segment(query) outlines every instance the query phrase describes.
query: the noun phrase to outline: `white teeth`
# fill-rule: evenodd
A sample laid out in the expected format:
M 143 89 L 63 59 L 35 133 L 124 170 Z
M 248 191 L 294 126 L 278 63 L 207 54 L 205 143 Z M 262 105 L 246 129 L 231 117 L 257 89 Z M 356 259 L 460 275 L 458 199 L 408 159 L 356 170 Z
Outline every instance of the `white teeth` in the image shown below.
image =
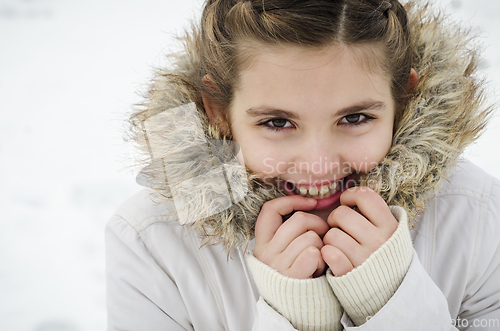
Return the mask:
M 323 195 L 325 195 L 330 189 L 328 185 L 323 185 L 320 190 L 320 194 Z
M 341 181 L 337 181 L 329 186 L 328 185 L 324 185 L 319 188 L 315 187 L 312 186 L 308 189 L 304 187 L 296 187 L 295 191 L 296 193 L 306 197 L 311 197 L 317 199 L 321 199 L 329 197 L 334 194 L 340 190 L 342 186 Z
M 314 196 L 318 194 L 318 189 L 315 187 L 310 187 L 309 190 L 309 194 L 312 196 Z

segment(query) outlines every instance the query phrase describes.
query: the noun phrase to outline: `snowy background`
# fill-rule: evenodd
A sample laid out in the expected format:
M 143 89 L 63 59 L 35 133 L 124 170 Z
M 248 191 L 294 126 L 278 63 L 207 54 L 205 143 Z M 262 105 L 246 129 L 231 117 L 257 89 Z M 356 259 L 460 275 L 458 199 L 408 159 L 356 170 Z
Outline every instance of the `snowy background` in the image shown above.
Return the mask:
M 175 49 L 174 35 L 188 25 L 188 19 L 199 16 L 202 0 L 149 0 L 135 1 L 101 0 L 72 1 L 54 0 L 0 0 L 0 331 L 93 331 L 106 329 L 104 254 L 104 225 L 118 205 L 139 189 L 127 163 L 128 150 L 122 139 L 124 119 L 132 104 L 141 100 L 137 93 L 144 90 L 152 74 L 152 68 L 165 63 L 163 55 Z M 487 47 L 481 65 L 483 73 L 492 84 L 491 95 L 500 90 L 500 22 L 500 0 L 442 0 L 437 2 L 454 18 L 472 26 Z M 468 157 L 494 175 L 500 178 L 500 120 L 495 118 L 484 137 L 467 152 Z

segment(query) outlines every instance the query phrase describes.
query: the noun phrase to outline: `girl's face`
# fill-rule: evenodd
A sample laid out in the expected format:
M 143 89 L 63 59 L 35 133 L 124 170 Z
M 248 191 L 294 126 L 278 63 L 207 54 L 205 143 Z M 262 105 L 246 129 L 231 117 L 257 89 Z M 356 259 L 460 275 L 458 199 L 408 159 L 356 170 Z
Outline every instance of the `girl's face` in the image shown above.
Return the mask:
M 313 213 L 325 219 L 339 204 L 340 195 L 360 173 L 366 173 L 377 165 L 387 154 L 391 146 L 395 109 L 395 105 L 391 93 L 390 78 L 383 75 L 382 71 L 368 55 L 383 56 L 376 46 L 341 47 L 334 46 L 319 50 L 303 49 L 286 46 L 280 48 L 262 47 L 241 74 L 240 81 L 229 110 L 232 135 L 240 146 L 245 165 L 254 172 L 261 174 L 263 179 L 277 178 L 280 186 L 287 195 L 299 194 L 317 199 L 318 203 Z

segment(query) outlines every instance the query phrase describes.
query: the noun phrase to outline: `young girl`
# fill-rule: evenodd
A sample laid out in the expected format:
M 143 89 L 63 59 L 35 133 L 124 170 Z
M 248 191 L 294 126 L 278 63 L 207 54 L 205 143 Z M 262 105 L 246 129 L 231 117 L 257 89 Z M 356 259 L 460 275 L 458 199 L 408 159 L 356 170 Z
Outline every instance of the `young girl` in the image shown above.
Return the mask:
M 458 156 L 483 130 L 490 109 L 483 106 L 482 88 L 474 76 L 475 57 L 467 42 L 468 35 L 429 11 L 428 6 L 409 3 L 403 6 L 396 0 L 306 0 L 302 1 L 258 0 L 207 0 L 200 23 L 186 36 L 185 51 L 178 55 L 172 69 L 159 72 L 143 105 L 131 118 L 133 136 L 148 158 L 138 180 L 148 187 L 121 206 L 109 222 L 106 231 L 109 330 L 500 330 L 500 182 Z

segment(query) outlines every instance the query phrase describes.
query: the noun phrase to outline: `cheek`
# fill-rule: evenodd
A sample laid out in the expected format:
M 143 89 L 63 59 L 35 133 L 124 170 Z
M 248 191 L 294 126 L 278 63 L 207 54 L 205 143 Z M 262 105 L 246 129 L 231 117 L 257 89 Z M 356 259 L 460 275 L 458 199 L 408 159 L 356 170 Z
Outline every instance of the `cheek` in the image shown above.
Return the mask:
M 261 137 L 253 136 L 254 137 L 245 136 L 245 139 L 241 139 L 239 142 L 242 154 L 245 164 L 252 172 L 274 177 L 279 174 L 279 169 L 284 167 L 283 155 L 280 155 L 280 151 L 273 147 L 273 145 Z
M 375 167 L 385 158 L 391 147 L 392 141 L 392 131 L 388 132 L 384 131 L 380 131 L 376 134 L 368 135 L 364 137 L 355 144 L 345 151 L 344 157 L 346 162 L 355 170 L 364 173 L 368 172 Z

